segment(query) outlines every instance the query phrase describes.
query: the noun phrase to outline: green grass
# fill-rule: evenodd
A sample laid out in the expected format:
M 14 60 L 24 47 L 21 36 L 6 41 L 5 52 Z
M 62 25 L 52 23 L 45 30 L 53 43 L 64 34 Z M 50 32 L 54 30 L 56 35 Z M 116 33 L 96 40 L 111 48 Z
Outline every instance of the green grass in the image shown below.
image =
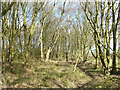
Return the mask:
M 26 87 L 33 88 L 60 88 L 58 87 L 69 88 L 86 87 L 100 87 L 98 88 L 107 87 L 120 87 L 119 85 L 120 83 L 120 76 L 110 77 L 104 76 L 102 71 L 98 69 L 92 69 L 91 67 L 95 66 L 91 64 L 90 65 L 88 64 L 87 63 L 78 65 L 78 66 L 75 72 L 73 72 L 74 65 L 66 62 L 61 62 L 57 63 L 49 62 L 46 63 L 42 62 L 42 63 L 35 61 L 37 62 L 33 62 L 32 59 L 28 67 L 24 68 L 22 67 L 22 63 L 15 62 L 14 61 L 13 66 L 10 67 L 8 64 L 2 65 L 4 66 L 3 68 L 4 74 L 2 80 L 3 78 L 3 87 L 8 87 L 9 84 L 9 87 L 15 87 L 22 88 Z M 84 68 L 85 70 L 85 71 L 83 70 Z

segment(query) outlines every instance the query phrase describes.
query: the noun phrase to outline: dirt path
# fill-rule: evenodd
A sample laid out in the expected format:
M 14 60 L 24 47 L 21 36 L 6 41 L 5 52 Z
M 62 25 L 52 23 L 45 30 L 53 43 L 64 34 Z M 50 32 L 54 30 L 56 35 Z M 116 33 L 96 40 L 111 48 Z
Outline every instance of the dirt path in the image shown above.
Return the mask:
M 78 63 L 78 64 L 77 68 L 75 72 L 73 72 L 73 67 L 74 69 L 75 62 L 57 61 L 50 61 L 46 63 L 45 62 L 41 63 L 42 62 L 31 62 L 30 64 L 31 66 L 25 68 L 21 68 L 21 66 L 22 64 L 16 62 L 13 66 L 12 65 L 12 69 L 10 69 L 11 67 L 10 67 L 6 65 L 3 69 L 3 71 L 6 70 L 8 70 L 4 76 L 5 76 L 4 80 L 7 80 L 7 84 L 3 81 L 3 87 L 5 87 L 6 88 L 6 86 L 9 82 L 10 83 L 9 86 L 7 86 L 7 88 L 10 87 L 14 87 L 21 88 L 26 87 L 47 88 L 83 88 L 89 87 L 88 88 L 92 87 L 97 88 L 104 87 L 102 88 L 111 87 L 115 87 L 113 88 L 120 87 L 120 76 L 111 76 L 109 77 L 105 76 L 102 70 L 94 69 L 93 70 L 94 64 L 92 63 L 87 62 L 85 63 L 81 63 L 83 62 Z M 13 69 L 14 67 L 16 69 Z M 25 72 L 27 73 L 24 73 Z M 8 76 L 10 77 L 7 77 Z

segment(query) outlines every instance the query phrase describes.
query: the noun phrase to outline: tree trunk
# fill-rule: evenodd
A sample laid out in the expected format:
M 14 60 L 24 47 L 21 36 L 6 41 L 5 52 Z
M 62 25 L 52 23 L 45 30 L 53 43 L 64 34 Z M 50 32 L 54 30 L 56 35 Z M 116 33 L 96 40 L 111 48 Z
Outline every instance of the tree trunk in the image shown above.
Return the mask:
M 44 28 L 43 24 L 44 26 L 44 22 L 43 20 L 42 24 L 40 36 L 40 40 L 41 46 L 40 45 L 41 49 L 41 60 L 42 62 L 44 58 L 43 45 L 43 26 Z
M 114 5 L 112 1 L 112 9 L 113 21 L 111 22 L 113 22 L 112 26 L 113 30 L 113 55 L 112 68 L 111 74 L 112 72 L 112 74 L 116 72 L 116 46 L 117 40 L 116 39 L 116 35 L 117 31 L 116 33 L 115 22 L 115 14 Z
M 2 19 L 2 59 L 3 63 L 5 60 L 5 56 L 4 43 L 4 36 L 5 24 L 5 16 L 3 21 Z
M 46 61 L 48 61 L 51 50 L 51 48 L 49 48 L 46 55 Z

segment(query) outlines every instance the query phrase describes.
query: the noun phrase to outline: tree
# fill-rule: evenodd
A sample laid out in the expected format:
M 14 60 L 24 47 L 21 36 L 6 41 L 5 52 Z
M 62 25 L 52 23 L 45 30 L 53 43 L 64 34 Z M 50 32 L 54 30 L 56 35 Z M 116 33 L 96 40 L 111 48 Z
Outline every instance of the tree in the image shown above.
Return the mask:
M 14 5 L 15 2 L 12 2 L 10 4 L 4 5 L 2 1 L 2 16 L 1 17 L 4 16 L 11 8 Z M 1 2 L 0 2 L 1 3 Z M 1 5 L 1 4 L 0 5 Z
M 116 56 L 117 50 L 116 52 L 117 39 L 116 34 L 117 36 L 117 29 L 120 18 L 120 1 L 118 7 L 119 7 L 118 12 L 117 21 L 115 21 L 116 17 L 115 12 L 115 7 L 114 9 L 115 5 L 114 3 L 116 2 L 112 2 L 112 15 L 113 19 L 112 22 L 113 36 L 113 58 L 112 65 L 112 69 L 111 73 L 114 73 L 112 74 L 116 73 Z
M 94 13 L 95 11 L 95 16 L 91 16 L 93 15 L 93 12 L 89 9 L 88 4 L 88 3 L 87 1 L 84 5 L 84 7 L 82 3 L 81 4 L 82 7 L 86 16 L 86 17 L 90 24 L 92 28 L 91 32 L 92 32 L 94 36 L 94 40 L 96 48 L 96 55 L 99 50 L 99 56 L 102 64 L 105 69 L 108 69 L 109 67 L 110 54 L 109 50 L 111 49 L 109 45 L 110 45 L 111 35 L 112 29 L 114 32 L 113 26 L 114 26 L 113 24 L 110 30 L 109 25 L 109 21 L 113 18 L 113 22 L 115 23 L 115 11 L 113 14 L 111 19 L 111 14 L 110 16 L 111 6 L 112 8 L 112 12 L 114 10 L 114 6 L 113 5 L 117 2 L 112 2 L 112 7 L 111 5 L 111 2 L 103 3 L 101 2 L 100 4 L 97 0 L 95 3 L 96 7 Z M 113 37 L 114 42 L 112 43 L 114 43 L 113 48 L 114 46 L 113 51 L 114 52 L 116 53 L 116 42 L 117 44 L 116 39 L 116 32 L 115 34 L 116 30 L 114 33 L 114 39 Z M 114 55 L 114 59 L 115 59 L 116 55 Z M 106 16 L 104 15 L 106 12 Z M 101 7 L 101 9 L 98 8 Z M 103 20 L 104 18 L 104 22 Z M 104 24 L 105 22 L 105 26 Z M 114 61 L 116 60 L 112 60 Z M 106 63 L 107 61 L 107 65 Z M 113 62 L 115 63 L 117 62 Z

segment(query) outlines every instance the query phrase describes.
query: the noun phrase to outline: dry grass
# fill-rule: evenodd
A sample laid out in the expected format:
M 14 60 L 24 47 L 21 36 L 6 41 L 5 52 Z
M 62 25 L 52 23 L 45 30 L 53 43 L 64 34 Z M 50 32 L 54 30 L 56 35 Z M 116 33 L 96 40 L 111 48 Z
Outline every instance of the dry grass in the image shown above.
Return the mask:
M 4 64 L 3 70 L 4 76 L 2 79 L 3 79 L 3 87 L 10 87 L 25 88 L 29 87 L 30 88 L 70 88 L 87 87 L 116 87 L 114 88 L 120 87 L 120 76 L 116 76 L 113 78 L 112 76 L 108 77 L 104 75 L 102 71 L 98 70 L 91 69 L 94 65 L 89 63 L 83 64 L 79 64 L 75 72 L 73 72 L 73 69 L 74 65 L 67 62 L 45 62 L 35 62 L 31 61 L 29 64 L 29 66 L 25 68 L 23 68 L 22 63 L 16 62 L 13 63 L 13 66 L 9 66 L 9 64 Z

